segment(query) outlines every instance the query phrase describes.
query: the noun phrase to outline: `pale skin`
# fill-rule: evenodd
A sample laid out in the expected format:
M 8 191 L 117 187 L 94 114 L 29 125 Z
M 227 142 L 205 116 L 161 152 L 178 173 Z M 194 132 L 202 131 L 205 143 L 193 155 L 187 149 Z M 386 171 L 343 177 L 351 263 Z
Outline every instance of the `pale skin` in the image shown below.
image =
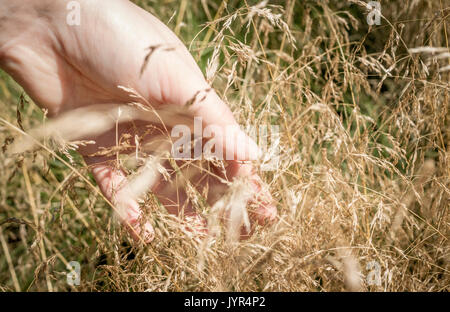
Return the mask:
M 125 104 L 136 100 L 118 86 L 132 88 L 145 99 L 144 104 L 159 108 L 169 105 L 180 107 L 189 121 L 196 116 L 203 119 L 204 126 L 213 125 L 224 127 L 237 124 L 231 110 L 209 86 L 192 56 L 175 34 L 154 16 L 130 2 L 125 0 L 79 0 L 81 11 L 80 25 L 71 26 L 67 22 L 67 1 L 45 0 L 0 0 L 0 67 L 12 76 L 24 89 L 31 98 L 53 118 L 77 108 L 100 104 L 104 105 Z M 127 180 L 125 173 L 114 165 L 109 156 L 92 156 L 103 147 L 116 146 L 117 134 L 127 133 L 144 136 L 145 142 L 150 142 L 158 135 L 153 132 L 148 133 L 148 123 L 137 121 L 119 125 L 118 131 L 114 128 L 106 130 L 100 135 L 84 138 L 97 143 L 79 149 L 105 197 L 112 202 L 121 201 L 127 208 L 119 217 L 134 238 L 143 237 L 147 242 L 153 238 L 151 223 L 140 224 L 141 211 L 138 202 L 120 193 Z M 253 221 L 263 224 L 276 220 L 276 208 L 271 197 L 249 161 L 255 158 L 255 145 L 236 141 L 235 159 L 226 162 L 226 173 L 221 177 L 231 181 L 237 177 L 248 177 L 254 190 L 256 207 L 250 214 Z M 185 192 L 173 186 L 173 182 L 166 182 L 161 175 L 150 189 L 170 213 L 183 216 L 189 220 L 203 220 L 195 212 Z M 189 178 L 200 193 L 207 186 L 206 196 L 211 205 L 217 198 L 217 194 L 211 194 L 215 189 L 220 195 L 227 189 L 219 180 L 204 172 L 200 172 Z M 149 47 L 160 47 L 151 55 L 143 73 L 142 68 Z M 203 98 L 192 105 L 186 105 L 197 93 L 205 91 Z M 170 124 L 170 120 L 162 120 Z

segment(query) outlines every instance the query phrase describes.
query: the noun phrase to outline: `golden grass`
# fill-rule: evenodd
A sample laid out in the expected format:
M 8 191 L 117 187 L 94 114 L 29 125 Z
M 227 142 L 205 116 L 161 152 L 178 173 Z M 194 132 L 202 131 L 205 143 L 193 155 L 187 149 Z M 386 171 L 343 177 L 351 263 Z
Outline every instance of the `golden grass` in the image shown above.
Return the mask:
M 22 90 L 3 73 L 0 80 L 0 141 L 5 143 L 0 158 L 0 236 L 2 247 L 0 262 L 0 288 L 4 290 L 171 291 L 449 291 L 449 249 L 450 161 L 448 24 L 450 10 L 443 1 L 382 1 L 382 25 L 369 27 L 366 22 L 366 13 L 362 1 L 231 1 L 206 1 L 169 1 L 137 2 L 165 22 L 183 38 L 217 92 L 227 101 L 242 125 L 274 124 L 281 126 L 280 159 L 278 170 L 261 173 L 277 202 L 279 217 L 273 226 L 258 229 L 249 240 L 237 242 L 225 224 L 220 225 L 217 216 L 225 210 L 233 211 L 238 221 L 246 216 L 242 206 L 246 196 L 238 184 L 216 207 L 206 207 L 199 193 L 190 192 L 216 235 L 202 238 L 194 235 L 181 221 L 160 208 L 151 193 L 144 198 L 145 215 L 155 227 L 155 240 L 149 245 L 134 243 L 111 216 L 111 209 L 95 187 L 86 166 L 70 149 L 76 147 L 70 136 L 55 142 L 43 137 L 37 150 L 24 152 L 13 157 L 7 152 L 18 132 L 7 124 L 17 122 L 30 134 L 45 118 L 33 104 L 15 106 Z M 67 263 L 73 260 L 81 262 L 81 285 L 70 287 L 66 282 Z M 378 272 L 380 284 L 370 283 Z

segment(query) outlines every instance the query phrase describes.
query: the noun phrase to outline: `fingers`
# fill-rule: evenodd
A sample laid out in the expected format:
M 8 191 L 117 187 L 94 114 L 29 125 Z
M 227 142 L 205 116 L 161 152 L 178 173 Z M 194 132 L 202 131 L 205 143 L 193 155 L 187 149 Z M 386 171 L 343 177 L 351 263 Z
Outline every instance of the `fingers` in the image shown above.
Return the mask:
M 236 121 L 228 105 L 223 101 L 219 97 L 214 90 L 210 90 L 203 94 L 197 94 L 192 105 L 188 107 L 189 112 L 194 118 L 198 118 L 202 123 L 202 136 L 207 143 L 203 151 L 207 153 L 214 149 L 214 153 L 219 159 L 226 160 L 235 160 L 244 161 L 257 160 L 260 156 L 261 152 L 254 140 L 244 132 Z
M 272 196 L 267 186 L 255 172 L 253 166 L 249 164 L 242 164 L 238 162 L 229 162 L 229 175 L 235 178 L 240 177 L 244 177 L 248 180 L 254 195 L 248 204 L 248 209 L 250 220 L 260 225 L 265 225 L 273 223 L 276 219 L 277 215 L 277 209 Z
M 158 198 L 159 202 L 164 205 L 168 212 L 179 217 L 182 213 L 183 220 L 182 225 L 186 232 L 193 237 L 202 237 L 206 232 L 206 220 L 194 211 L 186 193 L 184 190 L 173 189 L 175 183 L 173 180 L 165 181 L 157 169 L 157 164 L 158 160 L 148 160 L 135 176 L 127 178 L 124 172 L 115 168 L 102 157 L 102 160 L 85 157 L 87 163 L 91 165 L 91 170 L 103 194 L 114 206 L 114 210 L 122 225 L 126 227 L 131 236 L 137 241 L 148 243 L 154 239 L 154 230 L 149 222 L 143 222 L 143 216 L 137 200 L 149 191 L 153 191 Z
M 261 151 L 254 140 L 244 133 L 234 119 L 228 106 L 219 98 L 215 92 L 211 92 L 210 96 L 197 106 L 195 113 L 202 117 L 205 125 L 204 134 L 211 136 L 217 145 L 223 152 L 223 159 L 227 161 L 228 165 L 227 170 L 227 177 L 231 180 L 238 177 L 244 177 L 248 179 L 252 189 L 255 194 L 248 204 L 249 208 L 249 215 L 251 219 L 261 225 L 271 223 L 276 220 L 277 210 L 270 192 L 267 187 L 255 171 L 253 165 L 249 162 L 258 159 L 261 155 Z
M 135 196 L 129 187 L 129 182 L 122 171 L 114 168 L 108 164 L 104 163 L 96 163 L 92 165 L 91 170 L 95 178 L 100 189 L 104 195 L 114 206 L 115 212 L 121 223 L 126 227 L 133 239 L 147 243 L 153 240 L 154 236 L 154 231 L 150 223 L 141 224 L 142 214 L 141 210 Z
M 261 151 L 254 140 L 242 131 L 236 121 L 230 109 L 219 97 L 212 89 L 206 92 L 197 91 L 192 104 L 189 108 L 190 112 L 193 116 L 202 120 L 203 131 L 202 136 L 206 142 L 203 148 L 203 152 L 214 154 L 219 159 L 227 161 L 228 165 L 226 170 L 228 179 L 232 180 L 239 177 L 246 177 L 251 185 L 253 193 L 255 194 L 248 204 L 250 219 L 260 225 L 271 223 L 276 219 L 277 214 L 277 210 L 270 192 L 261 179 L 255 172 L 250 162 L 258 159 L 261 155 Z M 216 153 L 219 149 L 220 153 Z

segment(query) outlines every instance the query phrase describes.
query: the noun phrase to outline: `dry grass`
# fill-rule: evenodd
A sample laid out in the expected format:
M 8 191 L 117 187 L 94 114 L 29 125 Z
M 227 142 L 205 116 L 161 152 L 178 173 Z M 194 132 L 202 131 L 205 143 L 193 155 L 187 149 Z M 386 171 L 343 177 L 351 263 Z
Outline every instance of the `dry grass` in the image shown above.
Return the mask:
M 21 89 L 2 72 L 0 82 L 1 118 L 0 141 L 5 143 L 0 158 L 0 256 L 0 290 L 141 291 L 336 291 L 351 290 L 386 291 L 448 291 L 450 283 L 449 234 L 450 177 L 449 76 L 448 22 L 450 9 L 448 1 L 382 1 L 382 25 L 369 27 L 366 22 L 366 12 L 360 1 L 229 1 L 226 7 L 218 1 L 137 1 L 182 36 L 217 92 L 229 103 L 241 125 L 274 124 L 282 127 L 279 170 L 261 173 L 277 202 L 280 217 L 272 227 L 258 229 L 250 239 L 240 242 L 230 241 L 222 230 L 216 238 L 197 239 L 177 219 L 158 207 L 152 196 L 146 198 L 157 237 L 151 245 L 134 244 L 111 216 L 111 210 L 96 190 L 84 164 L 67 143 L 62 150 L 44 140 L 40 149 L 13 158 L 4 153 L 18 132 L 6 124 L 5 120 L 28 131 L 41 124 L 45 118 L 34 104 L 19 102 Z M 72 259 L 81 262 L 81 286 L 71 288 L 65 281 L 66 265 Z M 374 260 L 380 267 L 380 285 L 369 284 L 374 272 L 370 273 Z M 214 224 L 214 209 L 205 209 L 205 214 Z M 229 198 L 236 207 L 239 200 L 232 193 Z

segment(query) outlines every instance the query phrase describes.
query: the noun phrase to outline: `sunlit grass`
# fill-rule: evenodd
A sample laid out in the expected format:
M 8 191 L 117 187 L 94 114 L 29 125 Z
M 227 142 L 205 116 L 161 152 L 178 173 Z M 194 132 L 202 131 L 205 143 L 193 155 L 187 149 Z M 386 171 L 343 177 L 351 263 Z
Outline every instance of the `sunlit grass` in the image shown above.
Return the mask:
M 5 152 L 18 132 L 0 121 L 0 142 L 4 147 L 0 157 L 0 221 L 1 227 L 0 290 L 165 291 L 331 291 L 354 290 L 385 291 L 441 291 L 449 289 L 449 243 L 450 168 L 449 85 L 448 57 L 438 57 L 446 52 L 414 51 L 409 49 L 426 46 L 448 48 L 444 20 L 439 1 L 382 2 L 382 25 L 368 27 L 365 9 L 356 1 L 229 1 L 226 7 L 219 1 L 134 1 L 154 14 L 179 34 L 218 93 L 229 104 L 241 125 L 275 124 L 281 126 L 280 161 L 278 170 L 261 173 L 277 202 L 279 217 L 275 225 L 258 229 L 250 239 L 240 242 L 229 242 L 223 230 L 216 238 L 197 239 L 182 227 L 178 219 L 157 208 L 154 197 L 147 198 L 156 238 L 150 245 L 135 244 L 112 216 L 112 209 L 91 185 L 95 183 L 81 159 L 74 151 L 42 148 L 13 157 Z M 32 103 L 19 104 L 22 91 L 5 73 L 0 74 L 0 117 L 28 132 L 44 122 L 44 114 Z M 81 285 L 73 288 L 66 283 L 66 263 L 77 260 L 81 265 Z M 379 266 L 380 284 L 371 283 L 373 274 Z

